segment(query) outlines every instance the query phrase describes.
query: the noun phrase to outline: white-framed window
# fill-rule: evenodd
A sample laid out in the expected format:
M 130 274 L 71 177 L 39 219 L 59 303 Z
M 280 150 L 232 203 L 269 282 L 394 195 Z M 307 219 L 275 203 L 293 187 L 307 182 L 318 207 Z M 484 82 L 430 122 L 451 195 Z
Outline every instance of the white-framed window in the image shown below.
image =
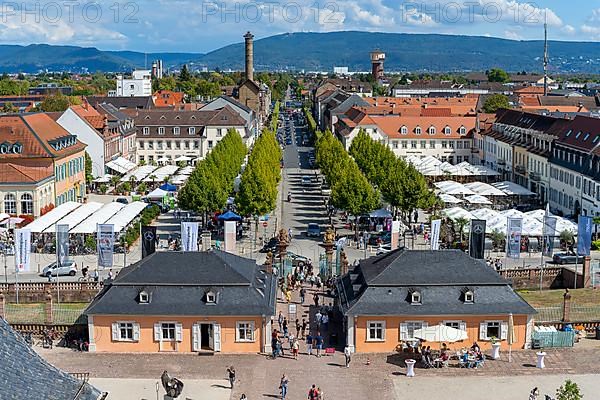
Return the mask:
M 408 145 L 408 141 L 405 140 L 401 141 L 402 150 L 403 149 L 407 149 Z
M 144 141 L 140 140 L 139 143 L 139 149 L 143 150 L 144 148 Z
M 408 133 L 408 128 L 406 126 L 402 126 L 401 129 L 401 134 L 403 135 L 407 135 Z
M 191 135 L 195 135 L 195 127 L 189 127 L 188 130 L 188 134 Z
M 222 128 L 218 128 L 217 131 L 217 137 L 222 137 L 222 133 L 223 129 Z
M 176 135 L 180 135 L 180 127 L 176 127 L 178 126 L 174 127 L 173 128 L 173 134 Z
M 212 149 L 213 147 L 213 142 L 214 141 L 210 140 L 208 142 L 208 149 Z
M 160 135 L 164 135 L 165 129 L 164 127 L 159 127 L 158 130 L 158 134 Z
M 176 324 L 174 323 L 162 323 L 161 326 L 161 331 L 162 333 L 161 338 L 164 340 L 175 340 L 176 336 Z
M 149 135 L 150 133 L 150 128 L 148 127 L 143 127 L 143 135 Z
M 400 330 L 400 340 L 404 340 L 413 339 L 415 330 L 426 328 L 429 325 L 423 321 L 406 321 L 402 323 L 401 322 L 399 332 Z
M 183 327 L 181 323 L 169 321 L 162 321 L 154 324 L 154 339 L 156 342 L 169 341 L 174 341 L 181 342 L 183 339 Z
M 145 304 L 149 303 L 150 299 L 148 292 L 144 291 L 143 291 L 139 293 L 139 303 L 143 303 Z
M 428 130 L 429 134 L 431 135 L 435 135 L 436 133 L 436 128 L 434 126 L 430 126 Z
M 469 290 L 464 292 L 464 302 L 467 303 L 473 303 L 474 301 L 474 295 L 473 291 Z
M 430 147 L 431 149 L 435 149 L 436 145 L 436 141 L 434 140 L 430 140 Z
M 421 135 L 422 131 L 421 127 L 419 126 L 418 125 L 415 129 L 415 134 L 417 135 Z
M 206 295 L 206 303 L 210 303 L 212 304 L 216 303 L 216 293 L 212 292 L 207 292 Z
M 140 337 L 140 327 L 138 323 L 131 321 L 117 321 L 112 323 L 112 341 L 139 341 Z
M 485 341 L 489 341 L 494 338 L 501 340 L 506 340 L 508 331 L 508 323 L 503 321 L 485 321 L 480 323 L 480 333 L 479 331 L 480 340 Z
M 462 135 L 466 135 L 466 128 L 463 126 L 462 125 L 459 129 L 459 134 Z
M 448 126 L 447 125 L 444 129 L 444 134 L 446 135 L 450 135 L 451 133 L 451 128 Z
M 255 341 L 254 336 L 254 322 L 250 321 L 241 321 L 236 323 L 236 341 L 241 342 L 251 342 Z
M 367 321 L 367 341 L 385 341 L 385 321 Z
M 33 199 L 32 195 L 28 193 L 25 193 L 21 195 L 21 214 L 27 214 L 32 215 L 33 213 Z
M 416 141 L 411 141 L 411 149 L 416 149 L 417 147 L 417 141 L 415 140 Z
M 4 212 L 8 214 L 17 214 L 17 203 L 15 195 L 11 193 L 9 193 L 4 196 Z
M 398 141 L 392 141 L 392 145 L 393 149 L 398 149 Z

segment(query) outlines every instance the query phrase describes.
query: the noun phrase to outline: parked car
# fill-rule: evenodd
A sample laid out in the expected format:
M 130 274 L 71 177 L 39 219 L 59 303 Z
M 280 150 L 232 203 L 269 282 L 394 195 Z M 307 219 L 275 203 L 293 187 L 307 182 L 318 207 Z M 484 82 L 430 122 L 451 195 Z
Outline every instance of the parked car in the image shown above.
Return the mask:
M 377 248 L 376 255 L 380 255 L 388 253 L 391 251 L 391 244 L 386 244 L 388 245 L 381 245 Z
M 309 223 L 307 229 L 307 236 L 310 237 L 320 237 L 321 234 L 320 227 L 317 223 Z
M 40 275 L 48 277 L 49 275 L 56 276 L 75 276 L 77 272 L 76 266 L 73 260 L 68 260 L 62 265 L 58 267 L 57 262 L 53 262 L 53 263 L 45 267 Z
M 378 246 L 382 244 L 390 244 L 391 242 L 391 233 L 389 232 L 385 232 L 379 235 L 371 235 L 369 239 L 369 245 L 374 246 Z
M 289 251 L 287 251 L 286 255 L 292 259 L 292 264 L 295 266 L 299 266 L 301 267 L 309 263 L 310 260 L 306 257 L 299 255 Z
M 130 202 L 126 199 L 128 198 L 123 197 L 119 197 L 113 201 L 118 202 L 126 205 Z
M 312 184 L 312 178 L 309 176 L 305 176 L 307 175 L 303 176 L 302 175 L 301 181 L 302 185 L 307 186 Z
M 557 253 L 553 255 L 553 262 L 556 264 L 561 264 L 559 265 L 568 264 L 583 263 L 584 259 L 584 256 L 578 256 L 574 254 L 564 253 Z

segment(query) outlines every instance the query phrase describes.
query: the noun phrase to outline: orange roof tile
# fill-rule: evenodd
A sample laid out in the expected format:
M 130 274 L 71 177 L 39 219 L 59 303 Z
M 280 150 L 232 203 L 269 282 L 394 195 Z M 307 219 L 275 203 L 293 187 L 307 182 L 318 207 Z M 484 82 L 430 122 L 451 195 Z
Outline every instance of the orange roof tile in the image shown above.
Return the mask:
M 2 162 L 0 165 L 0 184 L 17 183 L 36 183 L 53 176 L 53 167 L 51 163 L 44 165 L 34 166 L 36 165 L 24 165 L 21 163 Z
M 184 92 L 178 92 L 167 90 L 159 90 L 154 93 L 152 97 L 155 107 L 171 107 L 183 103 L 184 96 Z
M 476 121 L 476 117 L 413 117 L 391 116 L 373 116 L 372 119 L 379 128 L 390 138 L 400 138 L 413 139 L 417 138 L 424 139 L 457 139 L 463 137 L 469 137 L 472 133 L 475 127 Z M 460 135 L 460 127 L 466 128 L 466 135 Z M 401 131 L 402 126 L 407 128 L 407 133 L 402 135 Z M 435 134 L 428 133 L 431 127 L 435 128 Z M 446 127 L 450 128 L 450 134 L 443 133 Z M 421 127 L 421 134 L 416 133 L 417 127 Z

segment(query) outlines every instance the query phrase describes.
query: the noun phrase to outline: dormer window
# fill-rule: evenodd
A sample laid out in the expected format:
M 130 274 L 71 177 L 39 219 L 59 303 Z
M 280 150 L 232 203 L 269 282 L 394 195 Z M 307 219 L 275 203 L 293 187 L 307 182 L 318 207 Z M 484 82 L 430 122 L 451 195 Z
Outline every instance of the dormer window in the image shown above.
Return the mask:
M 145 291 L 141 291 L 138 296 L 138 300 L 140 304 L 147 304 L 150 302 L 150 298 L 149 293 Z
M 418 291 L 415 290 L 411 292 L 410 295 L 411 304 L 416 305 L 420 305 L 422 300 L 421 293 Z
M 450 135 L 451 133 L 451 128 L 448 126 L 447 125 L 444 129 L 444 134 L 446 135 Z
M 406 126 L 402 126 L 400 132 L 403 135 L 407 135 L 408 133 L 408 128 Z
M 467 288 L 466 288 L 462 290 L 463 295 L 463 299 L 464 303 L 469 304 L 475 303 L 474 302 L 474 293 L 471 289 Z
M 459 134 L 462 135 L 466 135 L 466 128 L 463 126 L 462 125 L 459 129 Z
M 415 129 L 415 133 L 416 135 L 420 135 L 422 132 L 422 130 L 420 126 L 417 126 Z
M 208 292 L 207 292 L 205 296 L 206 298 L 206 303 L 209 304 L 216 304 L 217 300 L 217 297 L 215 292 L 210 291 Z
M 434 126 L 430 126 L 428 130 L 429 134 L 431 135 L 435 135 L 436 133 L 436 128 Z

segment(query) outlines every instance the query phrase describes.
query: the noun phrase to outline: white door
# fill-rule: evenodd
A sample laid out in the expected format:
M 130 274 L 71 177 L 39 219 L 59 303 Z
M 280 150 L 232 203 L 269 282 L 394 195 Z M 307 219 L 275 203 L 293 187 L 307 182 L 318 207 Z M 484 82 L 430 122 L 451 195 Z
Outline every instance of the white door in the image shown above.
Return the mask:
M 214 347 L 213 347 L 215 352 L 220 352 L 221 350 L 221 328 L 220 324 L 213 324 L 213 333 Z

